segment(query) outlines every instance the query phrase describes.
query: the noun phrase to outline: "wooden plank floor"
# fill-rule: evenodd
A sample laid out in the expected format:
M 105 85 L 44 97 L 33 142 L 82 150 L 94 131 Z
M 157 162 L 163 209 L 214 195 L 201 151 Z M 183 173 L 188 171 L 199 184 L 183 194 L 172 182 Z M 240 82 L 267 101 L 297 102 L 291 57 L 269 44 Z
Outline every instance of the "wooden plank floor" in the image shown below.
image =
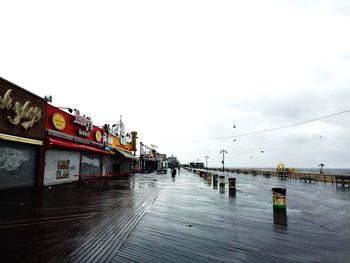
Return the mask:
M 182 170 L 174 182 L 169 174 L 137 174 L 129 179 L 113 182 L 111 189 L 104 190 L 93 185 L 77 189 L 72 185 L 58 186 L 37 191 L 28 188 L 4 191 L 0 191 L 0 244 L 1 262 L 350 262 L 350 191 L 319 183 L 311 184 L 296 180 L 287 181 L 241 174 L 224 174 L 237 178 L 237 192 L 235 197 L 229 196 L 227 185 L 225 193 L 221 193 L 202 178 L 197 175 Z M 271 187 L 287 187 L 287 225 L 274 224 Z
M 231 174 L 237 178 L 237 190 L 236 197 L 230 197 L 226 186 L 226 192 L 221 194 L 197 175 L 189 173 L 181 173 L 173 183 L 169 177 L 163 178 L 157 177 L 161 185 L 165 186 L 156 200 L 113 259 L 113 262 L 350 262 L 350 242 L 349 227 L 350 217 L 350 191 L 340 191 L 333 187 L 320 184 L 306 184 L 299 181 L 281 181 L 276 178 L 268 178 Z M 287 226 L 274 224 L 271 187 L 287 187 Z

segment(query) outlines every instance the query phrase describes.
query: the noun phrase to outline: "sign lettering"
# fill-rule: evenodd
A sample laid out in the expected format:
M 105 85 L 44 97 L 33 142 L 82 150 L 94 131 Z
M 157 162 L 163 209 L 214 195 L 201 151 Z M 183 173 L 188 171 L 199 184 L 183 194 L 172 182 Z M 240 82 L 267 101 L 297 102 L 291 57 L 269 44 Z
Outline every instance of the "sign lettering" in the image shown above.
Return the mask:
M 23 126 L 26 130 L 30 128 L 37 122 L 41 119 L 42 115 L 41 109 L 38 107 L 34 107 L 30 106 L 31 102 L 29 101 L 24 102 L 26 103 L 22 103 L 18 101 L 13 104 L 13 98 L 11 97 L 12 89 L 8 89 L 2 98 L 0 95 L 0 110 L 6 109 L 8 110 L 12 110 L 15 114 L 15 116 L 7 116 L 7 118 L 13 125 L 17 125 L 21 124 Z M 26 120 L 24 121 L 21 123 L 21 120 Z
M 90 135 L 90 130 L 92 130 L 93 126 L 93 122 L 92 122 L 90 117 L 86 117 L 85 115 L 80 115 L 80 111 L 75 109 L 75 115 L 74 113 L 75 120 L 74 118 L 74 123 L 76 123 L 80 125 L 85 127 L 85 131 L 84 129 L 79 129 L 78 132 L 79 135 L 89 137 Z

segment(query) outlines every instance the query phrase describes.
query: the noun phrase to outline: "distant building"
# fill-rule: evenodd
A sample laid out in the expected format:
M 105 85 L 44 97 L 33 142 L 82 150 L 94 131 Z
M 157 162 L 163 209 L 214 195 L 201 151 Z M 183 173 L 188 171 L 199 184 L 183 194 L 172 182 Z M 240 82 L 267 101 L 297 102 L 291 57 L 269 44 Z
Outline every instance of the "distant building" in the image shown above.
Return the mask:
M 166 158 L 166 167 L 171 168 L 176 167 L 180 165 L 180 162 L 176 159 L 178 158 L 172 155 L 171 157 Z
M 204 168 L 204 163 L 200 162 L 191 162 L 190 165 L 191 168 L 201 168 L 199 169 Z

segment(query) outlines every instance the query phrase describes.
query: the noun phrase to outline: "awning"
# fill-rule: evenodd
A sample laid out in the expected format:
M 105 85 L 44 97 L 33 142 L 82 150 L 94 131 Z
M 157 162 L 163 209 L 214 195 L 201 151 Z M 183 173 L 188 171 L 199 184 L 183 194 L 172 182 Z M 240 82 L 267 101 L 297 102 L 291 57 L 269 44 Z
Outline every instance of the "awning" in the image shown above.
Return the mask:
M 130 159 L 134 159 L 135 157 L 135 156 L 128 152 L 124 151 L 114 148 L 115 151 L 120 153 L 121 154 L 126 158 Z
M 109 152 L 104 151 L 106 150 L 101 149 L 86 145 L 76 143 L 50 137 L 48 137 L 47 140 L 47 146 L 49 149 L 52 148 L 69 149 L 85 151 L 96 152 L 105 154 Z

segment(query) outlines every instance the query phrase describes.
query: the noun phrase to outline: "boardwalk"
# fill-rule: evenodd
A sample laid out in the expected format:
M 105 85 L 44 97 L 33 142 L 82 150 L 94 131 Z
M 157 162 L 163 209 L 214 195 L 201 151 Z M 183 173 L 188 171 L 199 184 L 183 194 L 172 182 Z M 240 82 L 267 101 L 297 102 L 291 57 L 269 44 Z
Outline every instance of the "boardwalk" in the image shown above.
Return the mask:
M 338 189 L 330 185 L 304 183 L 298 180 L 284 181 L 274 178 L 257 177 L 246 175 L 225 173 L 226 177 L 233 176 L 237 178 L 237 192 L 235 197 L 229 196 L 226 184 L 225 193 L 221 193 L 205 180 L 197 175 L 182 170 L 173 182 L 169 174 L 138 174 L 126 181 L 116 181 L 108 191 L 95 186 L 78 189 L 71 185 L 47 188 L 42 192 L 22 191 L 0 191 L 1 199 L 0 248 L 3 262 L 350 262 L 350 191 Z M 287 187 L 287 225 L 274 224 L 271 191 L 272 187 Z

